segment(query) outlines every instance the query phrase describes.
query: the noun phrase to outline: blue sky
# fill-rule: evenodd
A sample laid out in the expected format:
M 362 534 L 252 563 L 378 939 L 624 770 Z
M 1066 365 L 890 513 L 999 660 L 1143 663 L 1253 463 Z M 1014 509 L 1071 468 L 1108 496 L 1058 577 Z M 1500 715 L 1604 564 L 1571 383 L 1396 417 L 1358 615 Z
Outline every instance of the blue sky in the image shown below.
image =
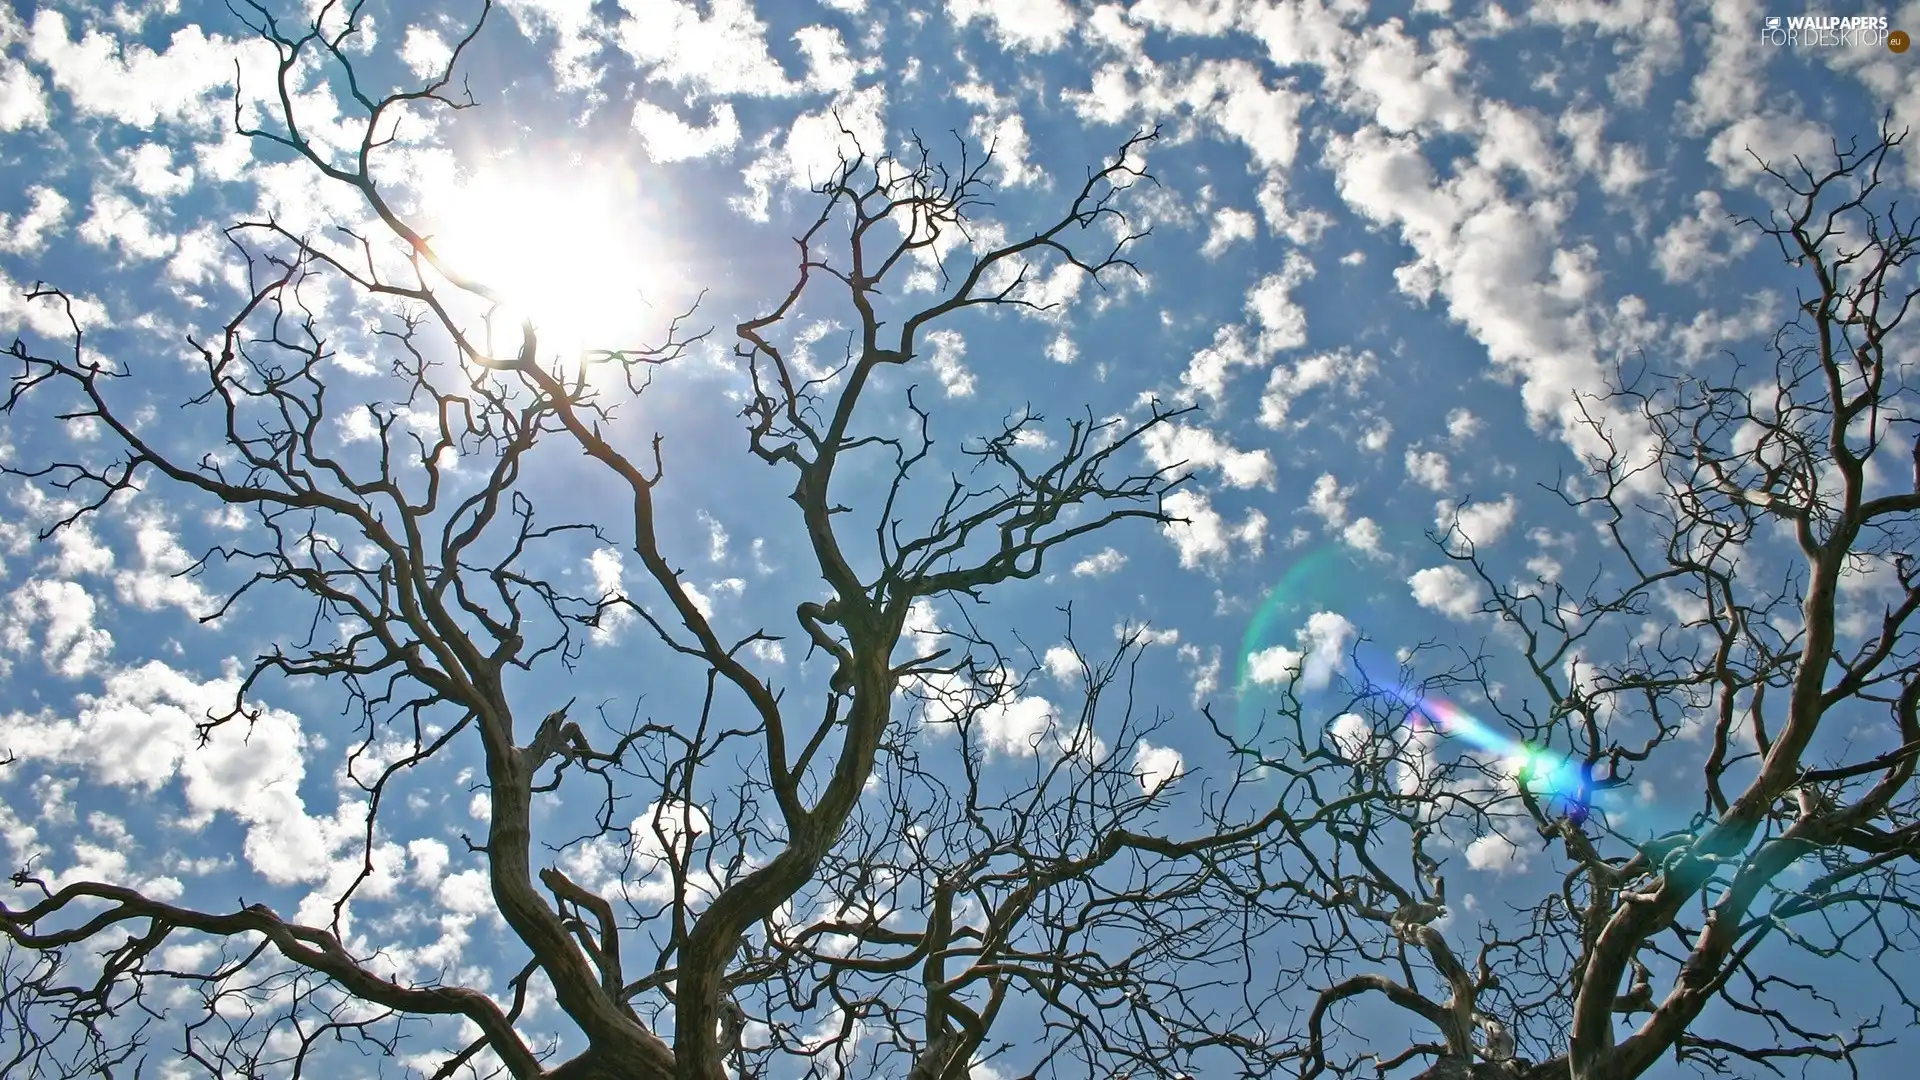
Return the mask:
M 1014 236 L 1057 213 L 1087 173 L 1139 128 L 1162 126 L 1144 161 L 1159 183 L 1128 192 L 1141 274 L 1096 285 L 1068 271 L 1036 280 L 1049 311 L 959 317 L 884 385 L 875 425 L 898 430 L 907 383 L 932 413 L 943 453 L 1027 407 L 1049 422 L 1024 448 L 1040 455 L 1076 416 L 1139 418 L 1147 400 L 1199 407 L 1149 438 L 1129 465 L 1192 471 L 1168 506 L 1185 525 L 1119 525 L 1000 594 L 981 618 L 1020 631 L 1036 678 L 987 728 L 995 766 L 1017 770 L 1066 728 L 1076 674 L 1058 652 L 1070 603 L 1076 640 L 1110 649 L 1113 627 L 1151 625 L 1145 695 L 1172 719 L 1127 754 L 1149 784 L 1225 769 L 1197 707 L 1250 728 L 1279 684 L 1298 680 L 1310 704 L 1358 634 L 1383 662 L 1425 640 L 1504 643 L 1470 580 L 1427 536 L 1458 522 L 1502 579 L 1584 579 L 1607 557 L 1597 530 L 1545 489 L 1595 447 L 1580 427 L 1576 392 L 1599 393 L 1620 358 L 1699 372 L 1758 351 L 1788 312 L 1795 281 L 1765 240 L 1731 222 L 1777 202 L 1753 160 L 1782 161 L 1920 114 L 1920 52 L 1766 45 L 1760 3 L 1233 0 L 958 0 L 901 7 L 872 0 L 501 0 L 461 68 L 478 107 L 405 124 L 385 160 L 387 190 L 470 272 L 510 294 L 561 350 L 645 344 L 698 298 L 692 328 L 717 327 L 620 415 L 623 446 L 663 437 L 662 546 L 722 623 L 790 635 L 753 656 L 771 681 L 801 687 L 826 676 L 793 636 L 792 604 L 819 596 L 782 476 L 746 454 L 731 326 L 770 307 L 792 279 L 793 235 L 816 211 L 809 189 L 846 146 L 901 151 L 916 131 L 938 155 L 991 140 L 995 191 L 983 236 Z M 306 609 L 260 593 L 203 627 L 232 569 L 178 576 L 207 547 L 248 537 L 240 522 L 157 484 L 43 543 L 66 495 L 46 485 L 9 479 L 0 508 L 0 743 L 21 759 L 0 773 L 0 831 L 10 860 L 55 881 L 100 877 L 222 910 L 236 895 L 323 922 L 361 864 L 362 780 L 396 751 L 378 738 L 352 771 L 337 686 L 271 679 L 256 689 L 262 720 L 193 746 L 192 725 L 265 644 L 305 630 Z M 244 279 L 220 228 L 269 214 L 293 232 L 368 219 L 355 195 L 231 127 L 269 104 L 273 59 L 222 4 L 8 4 L 0 21 L 0 333 L 47 341 L 65 322 L 22 292 L 39 279 L 67 289 L 91 348 L 134 371 L 120 400 L 184 448 L 212 434 L 192 409 L 190 333 L 205 341 L 238 306 Z M 459 840 L 480 825 L 471 754 L 457 750 L 416 776 L 382 822 L 373 881 L 354 902 L 352 930 L 411 974 L 441 970 L 493 987 L 512 974 L 481 874 Z M 569 700 L 662 719 L 697 709 L 702 689 L 631 617 L 603 622 L 574 672 L 546 668 L 513 688 L 531 717 Z M 403 85 L 440 66 L 479 5 L 377 4 L 349 56 L 374 86 Z M 342 453 L 367 461 L 374 433 L 353 402 L 390 392 L 373 312 L 338 290 L 312 297 L 336 351 L 325 368 Z M 1553 877 L 1554 855 L 1522 829 L 1462 838 L 1451 852 L 1459 933 Z M 1642 772 L 1623 829 L 1651 835 L 1697 809 L 1697 743 Z M 556 541 L 535 563 L 584 596 L 642 586 L 618 539 Z M 617 494 L 580 459 L 554 452 L 533 465 L 543 512 L 588 521 Z M 98 452 L 100 432 L 35 413 L 8 418 L 0 453 L 16 464 Z M 296 107 L 322 141 L 354 129 L 340 78 L 311 72 Z M 846 347 L 846 314 L 822 307 L 788 327 L 823 371 Z M 913 265 L 888 296 L 900 309 L 933 299 L 934 267 Z M 1833 11 L 1920 29 L 1919 2 Z M 605 880 L 615 854 L 582 847 L 567 865 Z M 1846 1021 L 1882 1001 L 1872 986 L 1841 998 Z M 1920 184 L 1920 157 L 1893 159 L 1899 185 Z M 583 812 L 577 802 L 552 810 L 555 836 Z M 924 629 L 956 616 L 935 604 Z

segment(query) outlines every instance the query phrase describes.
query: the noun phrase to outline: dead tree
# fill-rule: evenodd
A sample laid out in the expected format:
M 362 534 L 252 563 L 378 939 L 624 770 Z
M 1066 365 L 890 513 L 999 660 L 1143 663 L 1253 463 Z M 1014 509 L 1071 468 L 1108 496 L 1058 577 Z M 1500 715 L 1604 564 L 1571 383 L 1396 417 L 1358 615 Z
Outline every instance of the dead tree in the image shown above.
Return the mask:
M 1785 192 L 1784 210 L 1742 223 L 1775 240 L 1800 285 L 1795 316 L 1771 341 L 1771 370 L 1729 361 L 1663 377 L 1624 370 L 1604 408 L 1588 402 L 1589 427 L 1607 447 L 1587 475 L 1553 488 L 1605 536 L 1612 560 L 1585 584 L 1509 578 L 1457 533 L 1434 540 L 1479 582 L 1502 646 L 1454 670 L 1454 693 L 1503 744 L 1531 747 L 1531 762 L 1444 736 L 1453 718 L 1419 694 L 1377 691 L 1391 681 L 1356 677 L 1365 706 L 1334 739 L 1289 696 L 1275 740 L 1256 755 L 1286 786 L 1286 848 L 1268 853 L 1285 888 L 1320 910 L 1294 971 L 1320 992 L 1299 1035 L 1299 1075 L 1628 1080 L 1667 1057 L 1732 1076 L 1819 1063 L 1863 1076 L 1893 1067 L 1871 1053 L 1920 1019 L 1910 980 L 1920 853 L 1920 640 L 1912 617 L 1920 605 L 1920 448 L 1913 348 L 1904 335 L 1920 231 L 1890 200 L 1880 173 L 1903 136 L 1885 127 L 1872 145 L 1835 146 L 1831 162 L 1766 169 Z M 1530 911 L 1449 910 L 1442 867 L 1483 836 L 1549 860 Z M 1698 797 L 1688 819 L 1654 835 L 1621 814 L 1638 781 L 1659 776 L 1663 799 Z M 1876 989 L 1884 1009 L 1845 1016 L 1822 986 L 1837 977 Z M 1390 1044 L 1395 1013 L 1431 1038 Z
M 1213 1062 L 1270 1068 L 1278 987 L 1243 987 L 1286 923 L 1259 874 L 1260 844 L 1284 823 L 1280 811 L 1238 781 L 1199 797 L 1185 827 L 1159 815 L 1184 784 L 1144 788 L 1124 754 L 1160 720 L 1124 707 L 1140 639 L 1087 666 L 1079 713 L 1050 718 L 1029 772 L 990 771 L 982 719 L 1021 701 L 1033 669 L 968 621 L 974 600 L 1028 578 L 1109 527 L 1168 522 L 1161 501 L 1180 476 L 1131 468 L 1142 436 L 1175 414 L 1155 404 L 1131 421 L 1065 417 L 1044 453 L 1019 438 L 1047 420 L 1030 413 L 940 459 L 934 417 L 891 374 L 919 371 L 928 333 L 971 310 L 1033 306 L 1032 275 L 1063 263 L 1099 282 L 1134 269 L 1124 204 L 1154 134 L 1140 133 L 1066 195 L 1061 215 L 1020 239 L 974 244 L 989 160 L 963 151 L 950 169 L 927 150 L 851 157 L 818 189 L 821 211 L 798 238 L 793 285 L 767 314 L 738 324 L 736 358 L 750 378 L 745 450 L 791 479 L 791 507 L 767 510 L 820 580 L 787 627 L 729 636 L 687 584 L 662 539 L 661 503 L 687 457 L 658 438 L 636 442 L 620 409 L 695 341 L 677 321 L 664 342 L 562 363 L 543 353 L 535 325 L 498 350 L 485 322 L 502 298 L 449 265 L 376 175 L 400 124 L 473 104 L 450 89 L 469 33 L 437 80 L 378 99 L 353 74 L 357 5 L 342 20 L 290 30 L 254 7 L 252 29 L 280 52 L 278 114 L 256 121 L 235 110 L 242 133 L 357 193 L 371 222 L 308 236 L 271 219 L 240 221 L 226 235 L 247 273 L 246 299 L 210 334 L 191 337 L 200 388 L 159 426 L 141 411 L 144 361 L 106 362 L 75 325 L 68 341 L 15 340 L 8 422 L 85 421 L 100 434 L 93 450 L 6 466 L 10 476 L 72 500 L 50 536 L 142 491 L 247 515 L 240 538 L 208 548 L 194 569 L 225 601 L 308 605 L 246 669 L 233 702 L 199 729 L 248 724 L 282 680 L 322 680 L 347 695 L 350 754 L 395 747 L 367 783 L 363 868 L 319 926 L 254 903 L 194 895 L 166 901 L 113 881 L 49 882 L 27 867 L 1 911 L 0 1037 L 11 1074 L 93 1076 L 179 1060 L 210 1075 L 342 1075 L 397 1054 L 430 1054 L 429 1075 L 583 1079 L 870 1074 L 953 1080 L 994 1059 L 1016 1070 L 1169 1076 Z M 461 755 L 476 762 L 486 826 L 467 846 L 515 946 L 511 978 L 466 986 L 454 972 L 393 972 L 377 932 L 347 920 L 407 779 Z M 541 679 L 580 659 L 589 634 L 625 612 L 653 635 L 659 662 L 635 663 L 637 697 L 665 678 L 707 687 L 698 713 L 601 724 L 570 710 Z M 312 299 L 331 288 L 379 318 L 389 378 L 350 402 L 328 380 L 335 335 Z M 630 595 L 577 595 L 541 571 L 570 540 L 594 539 L 635 555 L 646 586 Z M 304 127 L 295 81 L 314 68 L 333 73 L 360 109 L 358 145 L 320 147 Z M 589 520 L 558 519 L 527 473 L 541 459 L 585 454 L 602 509 Z M 829 308 L 855 328 L 842 365 L 822 376 L 792 358 L 793 321 Z M 814 650 L 831 675 L 780 683 L 753 649 L 786 637 Z M 900 309 L 881 289 L 924 259 L 943 270 L 964 263 L 925 307 Z M 543 840 L 542 809 L 597 799 L 597 830 L 567 843 Z M 371 454 L 341 450 L 335 421 L 364 408 L 375 430 Z M 600 843 L 619 867 L 603 881 L 566 871 L 566 855 Z M 846 462 L 878 460 L 889 479 L 878 499 L 847 491 Z M 939 634 L 909 622 L 937 599 L 950 620 Z M 879 420 L 877 398 L 906 406 L 908 431 Z M 529 1023 L 534 997 L 552 1000 L 560 1019 Z M 57 285 L 40 285 L 33 301 L 66 302 Z

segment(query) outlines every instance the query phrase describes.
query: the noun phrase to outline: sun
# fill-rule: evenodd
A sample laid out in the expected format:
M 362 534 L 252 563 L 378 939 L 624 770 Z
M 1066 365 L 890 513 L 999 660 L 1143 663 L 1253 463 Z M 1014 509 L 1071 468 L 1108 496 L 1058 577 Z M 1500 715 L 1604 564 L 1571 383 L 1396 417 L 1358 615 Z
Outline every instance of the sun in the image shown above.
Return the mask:
M 576 362 L 594 352 L 643 347 L 663 323 L 656 295 L 665 284 L 659 268 L 671 261 L 665 232 L 629 169 L 575 163 L 559 168 L 505 164 L 474 170 L 433 195 L 429 247 L 450 274 L 482 284 L 500 300 L 497 306 L 484 305 L 477 344 L 503 356 L 519 348 L 521 323 L 528 320 L 537 328 L 542 361 Z

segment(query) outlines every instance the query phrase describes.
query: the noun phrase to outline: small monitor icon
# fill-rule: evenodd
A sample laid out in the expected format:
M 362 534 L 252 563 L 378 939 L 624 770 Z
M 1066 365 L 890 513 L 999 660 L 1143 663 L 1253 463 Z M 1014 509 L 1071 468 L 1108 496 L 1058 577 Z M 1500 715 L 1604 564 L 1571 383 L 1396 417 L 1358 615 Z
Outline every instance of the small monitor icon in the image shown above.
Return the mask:
M 1781 27 L 1781 17 L 1767 17 L 1765 21 L 1765 28 L 1769 31 L 1778 31 Z

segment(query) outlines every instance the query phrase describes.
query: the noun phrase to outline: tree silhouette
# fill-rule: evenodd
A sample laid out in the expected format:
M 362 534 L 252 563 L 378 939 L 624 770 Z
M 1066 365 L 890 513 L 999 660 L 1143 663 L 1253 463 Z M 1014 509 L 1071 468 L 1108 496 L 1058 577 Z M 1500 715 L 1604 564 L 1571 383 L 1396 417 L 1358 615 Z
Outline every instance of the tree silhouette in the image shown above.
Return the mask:
M 983 1067 L 1026 1076 L 1355 1075 L 1423 1067 L 1425 1076 L 1632 1078 L 1669 1053 L 1717 1070 L 1817 1057 L 1848 1063 L 1878 1043 L 1879 1022 L 1821 1027 L 1819 988 L 1780 975 L 1773 952 L 1788 947 L 1878 967 L 1902 1008 L 1915 1009 L 1892 972 L 1911 934 L 1920 681 L 1909 619 L 1920 600 L 1910 549 L 1920 487 L 1885 489 L 1888 433 L 1913 419 L 1893 334 L 1907 311 L 1914 228 L 1880 207 L 1879 171 L 1898 136 L 1777 177 L 1793 197 L 1786 217 L 1758 223 L 1814 286 L 1775 343 L 1772 380 L 1623 377 L 1616 397 L 1639 407 L 1653 450 L 1592 414 L 1605 446 L 1585 483 L 1555 488 L 1607 529 L 1623 567 L 1586 588 L 1505 582 L 1460 534 L 1435 538 L 1478 579 L 1540 698 L 1502 690 L 1481 654 L 1417 678 L 1440 647 L 1413 648 L 1393 673 L 1350 667 L 1343 707 L 1320 716 L 1291 691 L 1253 737 L 1219 732 L 1224 769 L 1153 777 L 1124 753 L 1170 719 L 1135 703 L 1143 629 L 1098 658 L 1072 646 L 1081 686 L 1075 715 L 1044 717 L 1026 769 L 991 768 L 995 719 L 1027 706 L 1037 664 L 972 615 L 1107 529 L 1167 524 L 1178 471 L 1128 471 L 1141 440 L 1180 413 L 1154 402 L 1136 420 L 1070 418 L 1037 450 L 1033 411 L 945 454 L 932 412 L 892 375 L 925 367 L 929 336 L 967 310 L 1042 306 L 1036 275 L 1065 265 L 1097 282 L 1135 271 L 1127 203 L 1156 132 L 1131 137 L 1023 240 L 983 241 L 989 154 L 850 154 L 817 190 L 820 211 L 798 238 L 791 289 L 735 331 L 747 452 L 793 484 L 779 527 L 819 581 L 788 627 L 728 636 L 661 540 L 682 456 L 621 416 L 659 369 L 705 343 L 684 315 L 657 343 L 555 357 L 527 322 L 499 349 L 493 324 L 507 299 L 448 263 L 378 176 L 401 123 L 473 102 L 451 88 L 478 21 L 435 78 L 413 91 L 372 97 L 345 47 L 358 21 L 290 30 L 250 4 L 250 27 L 279 51 L 278 113 L 239 129 L 356 192 L 380 229 L 305 235 L 268 216 L 226 231 L 246 267 L 246 299 L 212 336 L 190 338 L 200 383 L 178 422 L 155 425 L 131 392 L 141 374 L 95 353 L 75 318 L 67 342 L 16 340 L 6 415 L 91 423 L 109 452 L 3 466 L 75 500 L 49 536 L 143 490 L 245 512 L 248 527 L 195 563 L 205 580 L 230 582 L 214 620 L 244 599 L 311 605 L 243 671 L 231 706 L 204 717 L 201 736 L 253 723 L 271 684 L 321 679 L 350 699 L 348 757 L 370 760 L 360 869 L 320 925 L 253 903 L 193 907 L 114 882 L 13 877 L 32 902 L 0 908 L 0 1042 L 9 1075 L 114 1075 L 181 1058 L 212 1075 L 342 1075 L 427 1049 L 426 1075 L 568 1078 L 865 1075 L 954 1080 Z M 470 754 L 488 813 L 468 848 L 517 950 L 510 978 L 399 975 L 348 905 L 374 873 L 384 814 L 410 774 Z M 1447 905 L 1445 851 L 1518 824 L 1549 844 L 1565 875 L 1531 910 L 1466 929 Z M 696 714 L 594 722 L 553 691 L 595 633 L 629 619 L 659 643 L 634 670 L 635 695 L 668 678 L 706 688 Z M 1606 802 L 1645 767 L 1698 758 L 1705 799 L 1690 828 L 1651 839 L 1616 828 Z M 343 290 L 374 318 L 391 368 L 383 399 L 329 397 L 328 294 Z M 548 571 L 551 552 L 589 538 L 637 556 L 643 589 L 577 596 Z M 299 113 L 298 74 L 317 63 L 351 88 L 358 145 L 322 144 Z M 1435 703 L 1475 688 L 1529 758 L 1523 766 L 1434 737 L 1470 722 Z M 569 521 L 528 471 L 556 453 L 590 460 L 599 513 Z M 823 372 L 796 355 L 800 314 L 832 308 L 853 328 L 843 363 Z M 972 255 L 924 307 L 900 307 L 882 288 L 956 248 Z M 820 677 L 775 678 L 757 658 L 786 636 L 825 662 Z M 1864 622 L 1844 618 L 1856 575 L 1886 569 L 1897 596 Z M 1801 559 L 1790 573 L 1735 573 L 1780 523 Z M 1432 1032 L 1428 1040 L 1383 1050 L 1395 1022 L 1361 1009 L 1377 998 Z M 556 838 L 549 810 L 594 803 L 591 832 Z M 336 422 L 365 409 L 374 452 L 344 451 Z M 558 1006 L 557 1029 L 527 1022 L 536 997 Z M 565 868 L 586 851 L 608 871 L 595 881 Z M 941 627 L 924 621 L 935 599 L 959 613 Z M 1654 607 L 1672 596 L 1687 614 L 1663 624 Z
M 143 486 L 248 512 L 247 540 L 207 550 L 195 572 L 242 571 L 213 620 L 246 596 L 305 596 L 316 632 L 287 634 L 250 664 L 230 708 L 201 722 L 200 736 L 253 721 L 262 680 L 325 679 L 345 689 L 360 721 L 355 755 L 400 742 L 368 784 L 362 865 L 324 925 L 305 925 L 255 903 L 218 911 L 173 904 L 110 881 L 49 885 L 27 868 L 13 878 L 38 901 L 3 910 L 10 1072 L 79 1076 L 144 1059 L 160 1017 L 183 1007 L 160 984 L 197 996 L 178 1050 L 213 1075 L 299 1074 L 342 1039 L 383 1056 L 413 1046 L 432 1017 L 458 1018 L 465 1032 L 431 1069 L 434 1076 L 697 1077 L 850 1067 L 856 1058 L 881 1074 L 955 1078 L 998 1049 L 992 1028 L 1010 1002 L 1040 1008 L 1053 1052 L 1160 1071 L 1171 1045 L 1265 1056 L 1244 1016 L 1189 1005 L 1183 964 L 1247 953 L 1269 913 L 1242 867 L 1273 820 L 1219 804 L 1215 829 L 1178 839 L 1129 828 L 1155 805 L 1121 755 L 1097 746 L 1088 726 L 1062 733 L 1040 771 L 1006 792 L 983 779 L 980 716 L 1018 701 L 1027 679 L 987 640 L 956 630 L 923 654 L 905 637 L 919 604 L 1034 577 L 1057 551 L 1130 519 L 1159 524 L 1177 476 L 1122 467 L 1143 435 L 1177 413 L 1155 406 L 1142 421 L 1068 420 L 1052 456 L 1037 460 L 1018 438 L 1045 420 L 1029 413 L 961 449 L 972 471 L 927 501 L 913 487 L 935 447 L 930 414 L 906 391 L 910 433 L 874 424 L 869 400 L 886 370 L 915 364 L 930 332 L 965 309 L 1034 306 L 1032 275 L 1061 263 L 1098 281 L 1133 269 L 1123 201 L 1154 133 L 1136 134 L 1072 194 L 1062 215 L 1021 240 L 983 247 L 932 304 L 886 321 L 880 286 L 966 231 L 986 192 L 987 157 L 852 156 L 819 188 L 820 214 L 799 238 L 794 285 L 768 314 L 739 324 L 735 354 L 754 388 L 743 412 L 750 453 L 793 478 L 794 544 L 811 556 L 823 587 L 793 615 L 803 639 L 833 664 L 824 686 L 777 687 L 752 661 L 770 631 L 725 638 L 660 544 L 658 494 L 672 482 L 672 447 L 626 445 L 615 411 L 697 340 L 678 319 L 660 344 L 552 358 L 527 322 L 516 345 L 495 352 L 493 326 L 505 299 L 447 262 L 376 178 L 382 153 L 418 112 L 471 105 L 449 88 L 478 24 L 425 87 L 376 99 L 364 92 L 345 47 L 358 21 L 291 32 L 255 6 L 251 28 L 279 51 L 279 115 L 238 128 L 356 191 L 386 232 L 300 235 L 272 217 L 236 223 L 226 236 L 246 260 L 248 298 L 212 339 L 190 338 L 204 384 L 183 410 L 211 420 L 216 446 L 180 446 L 190 420 L 155 428 L 119 395 L 135 372 L 100 360 L 75 324 L 64 352 L 19 341 L 6 411 L 96 423 L 114 455 L 7 467 L 77 500 L 50 536 Z M 460 751 L 478 752 L 488 813 L 484 836 L 469 839 L 499 915 L 526 952 L 524 966 L 501 987 L 393 977 L 374 942 L 350 940 L 342 912 L 370 876 L 389 790 L 411 770 Z M 709 690 L 700 714 L 595 731 L 551 699 L 529 711 L 522 676 L 571 666 L 591 633 L 629 612 Z M 329 332 L 312 298 L 341 285 L 388 321 L 379 333 L 392 363 L 388 400 L 340 402 L 328 384 Z M 627 872 L 598 892 L 537 850 L 536 808 L 578 791 L 599 792 L 598 830 L 559 849 L 612 839 Z M 616 542 L 639 557 L 649 595 L 575 596 L 527 566 L 569 536 Z M 590 521 L 552 521 L 525 470 L 557 445 L 597 463 L 610 511 Z M 342 75 L 362 110 L 357 146 L 322 145 L 303 125 L 296 78 L 315 61 Z M 836 299 L 858 326 L 843 366 L 810 375 L 782 344 L 795 312 Z M 562 1055 L 515 1029 L 540 983 L 580 1037 Z M 1138 638 L 1085 673 L 1088 718 L 1138 655 Z M 834 489 L 849 459 L 880 459 L 892 475 L 878 501 Z M 343 453 L 334 421 L 363 407 L 377 431 L 377 455 Z M 931 722 L 953 730 L 952 768 L 934 771 L 913 733 Z M 212 940 L 198 967 L 174 968 L 168 943 Z M 1156 722 L 1129 717 L 1110 736 L 1125 746 Z M 615 816 L 636 797 L 648 810 L 626 827 Z M 464 492 L 450 474 L 455 465 L 485 481 Z M 44 284 L 30 299 L 67 302 Z
M 1483 654 L 1453 673 L 1498 718 L 1496 723 L 1401 693 L 1374 694 L 1329 744 L 1290 694 L 1281 712 L 1300 726 L 1256 756 L 1288 786 L 1286 844 L 1271 854 L 1288 889 L 1321 910 L 1296 972 L 1322 988 L 1306 1022 L 1303 1075 L 1368 1075 L 1428 1061 L 1423 1077 L 1631 1078 L 1666 1057 L 1735 1076 L 1824 1058 L 1857 1076 L 1868 1051 L 1920 1016 L 1899 971 L 1913 937 L 1920 800 L 1913 777 L 1920 746 L 1920 645 L 1912 625 L 1920 588 L 1912 554 L 1920 505 L 1920 457 L 1897 463 L 1891 433 L 1914 422 L 1913 360 L 1894 337 L 1916 295 L 1910 266 L 1920 235 L 1888 200 L 1880 170 L 1905 136 L 1886 127 L 1871 145 L 1836 146 L 1830 163 L 1763 169 L 1788 195 L 1784 211 L 1742 223 L 1774 240 L 1801 283 L 1796 318 L 1771 339 L 1772 370 L 1661 375 L 1624 367 L 1609 402 L 1640 423 L 1621 425 L 1605 407 L 1582 410 L 1600 446 L 1589 475 L 1552 487 L 1606 535 L 1616 563 L 1596 569 L 1587 586 L 1512 579 L 1488 566 L 1459 528 L 1434 540 L 1481 585 L 1482 607 L 1532 679 L 1523 690 L 1499 686 Z M 1477 928 L 1436 923 L 1448 902 L 1439 841 L 1496 834 L 1544 843 L 1560 881 L 1509 917 L 1483 911 Z M 1685 826 L 1651 837 L 1619 823 L 1628 785 L 1659 770 L 1697 777 L 1704 793 Z M 1406 1013 L 1436 1038 L 1382 1053 L 1377 1039 L 1345 1052 L 1340 1016 L 1358 1001 L 1377 998 Z M 1860 964 L 1904 1016 L 1843 1017 L 1805 961 Z

